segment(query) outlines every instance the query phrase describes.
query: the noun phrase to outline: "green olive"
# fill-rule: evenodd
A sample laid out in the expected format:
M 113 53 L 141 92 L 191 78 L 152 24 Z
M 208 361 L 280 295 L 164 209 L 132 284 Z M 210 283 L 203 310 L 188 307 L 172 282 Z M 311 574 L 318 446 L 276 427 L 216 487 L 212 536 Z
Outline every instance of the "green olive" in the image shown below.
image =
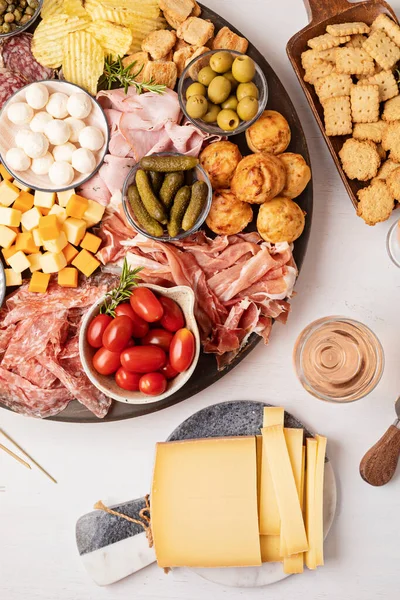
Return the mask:
M 217 74 L 216 73 L 210 66 L 206 66 L 201 69 L 198 74 L 198 81 L 206 87 L 210 85 L 211 81 L 215 78 Z
M 237 57 L 234 61 L 232 67 L 232 73 L 236 80 L 240 83 L 245 83 L 250 82 L 253 78 L 255 74 L 255 65 L 253 60 L 249 57 L 245 55 Z
M 5 1 L 6 0 L 0 0 L 0 14 L 3 14 L 6 10 L 8 5 L 7 4 Z
M 236 129 L 239 125 L 240 121 L 238 116 L 236 112 L 230 109 L 224 109 L 219 112 L 217 119 L 217 123 L 219 127 L 225 131 L 232 131 Z
M 213 70 L 218 73 L 224 73 L 230 70 L 233 62 L 234 58 L 228 51 L 220 51 L 211 56 L 210 61 L 210 65 Z
M 259 92 L 257 87 L 253 82 L 250 82 L 246 83 L 240 83 L 236 91 L 236 95 L 239 102 L 240 101 L 244 98 L 248 96 L 253 97 L 257 99 L 259 98 Z
M 207 123 L 214 123 L 217 121 L 217 117 L 219 113 L 221 110 L 220 106 L 209 102 L 208 104 L 208 108 L 207 112 L 203 117 L 203 121 Z
M 14 20 L 15 19 L 14 14 L 10 13 L 6 13 L 4 16 L 4 22 L 7 23 L 12 23 Z
M 232 91 L 237 89 L 236 88 L 238 87 L 238 83 L 236 79 L 234 77 L 232 73 L 232 71 L 229 71 L 225 73 L 224 72 L 223 77 L 224 77 L 230 81 Z
M 187 100 L 186 106 L 186 110 L 189 116 L 195 119 L 202 118 L 206 113 L 208 109 L 208 104 L 207 100 L 204 96 L 200 95 L 192 96 Z
M 7 33 L 11 31 L 11 26 L 10 24 L 5 22 L 2 26 L 2 31 L 3 33 Z
M 206 94 L 206 87 L 202 84 L 197 82 L 190 84 L 186 91 L 186 99 L 196 95 L 205 96 Z
M 227 79 L 222 76 L 216 76 L 211 82 L 208 88 L 208 97 L 210 101 L 216 104 L 220 104 L 226 100 L 230 94 L 231 90 L 231 85 L 228 79 Z
M 22 25 L 26 23 L 31 20 L 31 16 L 29 15 L 24 14 L 20 20 L 20 25 Z
M 230 109 L 235 110 L 237 109 L 238 101 L 236 97 L 237 96 L 231 95 L 221 104 L 223 110 L 224 109 Z
M 255 117 L 258 111 L 259 105 L 257 99 L 251 96 L 247 96 L 240 101 L 237 106 L 237 112 L 240 118 L 245 121 L 249 121 Z

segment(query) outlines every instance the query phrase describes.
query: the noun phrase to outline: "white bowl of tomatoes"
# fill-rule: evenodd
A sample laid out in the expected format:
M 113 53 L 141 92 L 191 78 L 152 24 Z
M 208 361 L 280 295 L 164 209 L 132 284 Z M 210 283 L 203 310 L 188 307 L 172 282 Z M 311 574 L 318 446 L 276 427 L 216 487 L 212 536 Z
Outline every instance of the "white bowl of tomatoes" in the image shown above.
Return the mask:
M 101 299 L 86 313 L 81 326 L 79 341 L 80 358 L 85 372 L 92 383 L 106 395 L 118 401 L 133 404 L 144 404 L 163 400 L 182 388 L 192 375 L 198 361 L 200 350 L 200 337 L 194 313 L 195 294 L 189 287 L 181 286 L 166 288 L 150 284 L 140 284 L 132 290 L 130 298 L 120 303 L 115 309 L 115 316 L 100 313 L 105 299 Z

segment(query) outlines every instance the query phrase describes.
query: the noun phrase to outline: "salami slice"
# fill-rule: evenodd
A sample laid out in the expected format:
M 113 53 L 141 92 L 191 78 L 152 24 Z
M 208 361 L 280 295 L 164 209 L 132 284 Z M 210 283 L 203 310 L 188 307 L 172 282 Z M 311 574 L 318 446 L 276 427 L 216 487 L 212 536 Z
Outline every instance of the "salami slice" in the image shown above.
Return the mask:
M 12 94 L 27 84 L 27 81 L 20 75 L 16 73 L 12 73 L 5 71 L 0 74 L 0 109 Z
M 8 70 L 21 75 L 26 79 L 27 83 L 46 79 L 50 79 L 54 77 L 54 70 L 44 67 L 38 63 L 31 52 L 32 34 L 24 33 L 10 38 L 3 43 L 2 52 L 2 56 L 4 65 Z

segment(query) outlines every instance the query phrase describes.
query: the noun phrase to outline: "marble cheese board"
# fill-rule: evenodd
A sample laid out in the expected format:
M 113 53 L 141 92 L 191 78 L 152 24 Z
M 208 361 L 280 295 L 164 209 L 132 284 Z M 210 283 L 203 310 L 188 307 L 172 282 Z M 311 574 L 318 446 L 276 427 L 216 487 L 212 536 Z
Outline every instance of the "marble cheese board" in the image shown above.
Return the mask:
M 80 557 L 89 576 L 100 586 L 108 585 L 128 576 L 156 561 L 154 548 L 149 548 L 147 538 L 141 526 L 98 510 L 82 516 L 78 521 L 76 527 L 76 541 Z M 168 437 L 168 441 L 202 438 L 233 436 L 245 436 L 259 434 L 263 419 L 263 408 L 271 404 L 244 400 L 219 403 L 205 408 L 192 415 L 178 426 Z M 260 587 L 274 583 L 287 577 L 283 572 L 282 563 L 264 563 L 258 567 L 216 568 L 191 569 L 200 576 L 212 582 L 227 586 L 240 587 Z M 327 536 L 334 519 L 337 498 L 335 476 L 328 456 L 325 462 L 324 495 L 324 536 Z M 144 497 L 113 506 L 113 510 L 138 519 L 140 510 L 145 506 Z M 285 411 L 284 427 L 303 428 L 307 438 L 313 435 L 297 418 Z

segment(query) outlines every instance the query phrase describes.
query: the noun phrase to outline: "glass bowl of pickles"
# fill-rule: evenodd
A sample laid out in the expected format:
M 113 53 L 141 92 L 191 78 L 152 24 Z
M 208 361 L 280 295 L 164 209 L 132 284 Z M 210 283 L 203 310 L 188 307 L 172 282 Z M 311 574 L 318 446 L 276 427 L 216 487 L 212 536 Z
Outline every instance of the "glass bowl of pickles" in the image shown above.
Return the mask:
M 138 232 L 151 239 L 162 241 L 175 241 L 183 239 L 199 229 L 205 221 L 209 212 L 212 201 L 212 188 L 208 177 L 197 158 L 176 153 L 164 152 L 143 157 L 130 171 L 124 183 L 122 194 L 122 202 L 127 221 Z
M 42 9 L 44 0 L 0 0 L 0 41 L 26 31 L 38 18 Z
M 235 135 L 243 132 L 260 117 L 266 106 L 268 95 L 268 88 L 265 76 L 262 70 L 250 56 L 231 50 L 214 50 L 205 53 L 192 60 L 185 69 L 179 81 L 178 88 L 178 95 L 181 108 L 187 119 L 200 129 L 210 134 L 226 136 Z

